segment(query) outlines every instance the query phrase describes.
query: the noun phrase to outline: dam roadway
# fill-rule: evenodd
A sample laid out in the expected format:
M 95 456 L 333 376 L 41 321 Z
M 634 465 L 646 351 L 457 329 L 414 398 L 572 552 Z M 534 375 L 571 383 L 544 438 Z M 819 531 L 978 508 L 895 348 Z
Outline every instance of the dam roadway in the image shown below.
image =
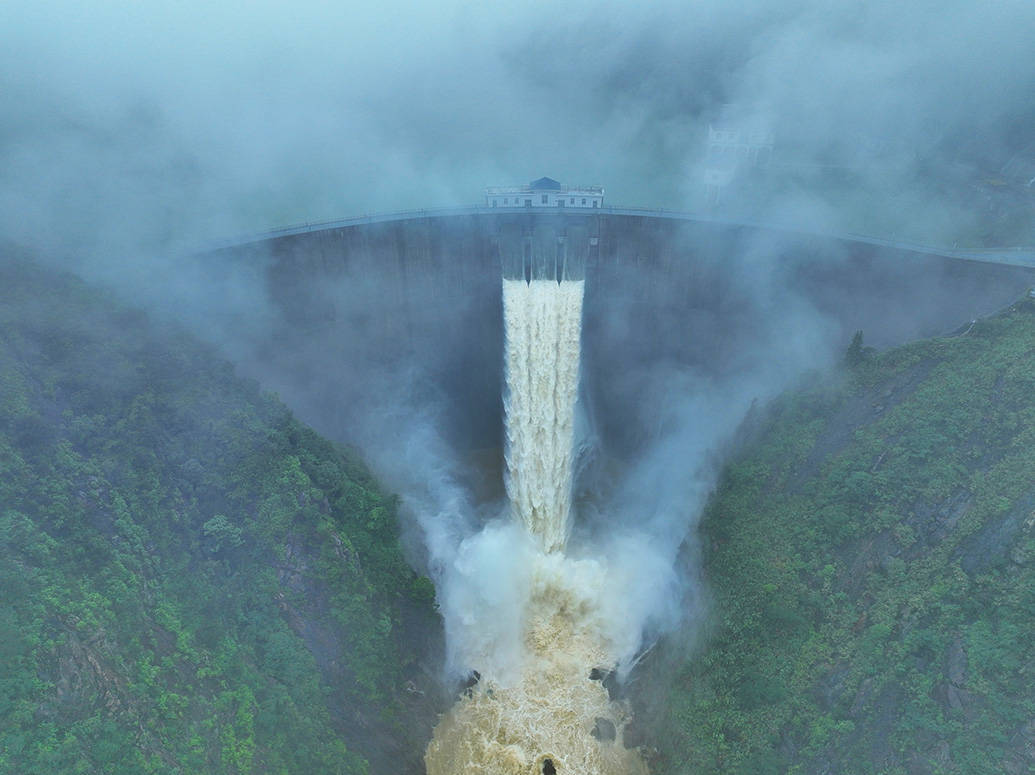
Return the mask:
M 598 208 L 496 208 L 477 205 L 398 211 L 354 216 L 324 221 L 300 223 L 267 231 L 210 241 L 202 250 L 208 251 L 323 231 L 394 222 L 463 216 L 558 216 L 582 218 L 598 218 L 602 216 L 622 216 L 671 220 L 742 228 L 859 243 L 901 251 L 957 259 L 1035 268 L 1035 246 L 1017 247 L 963 248 L 928 244 L 893 238 L 884 238 L 855 233 L 827 231 L 795 225 L 784 225 L 673 210 L 617 206 L 605 206 Z

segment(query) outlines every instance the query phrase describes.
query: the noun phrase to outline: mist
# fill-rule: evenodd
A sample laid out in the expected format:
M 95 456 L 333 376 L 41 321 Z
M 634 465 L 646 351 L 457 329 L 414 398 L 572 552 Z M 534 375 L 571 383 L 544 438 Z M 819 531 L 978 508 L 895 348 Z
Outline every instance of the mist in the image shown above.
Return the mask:
M 405 291 L 362 265 L 314 290 L 312 297 L 352 316 L 327 329 L 303 328 L 271 354 L 262 345 L 283 322 L 266 274 L 277 260 L 261 251 L 228 269 L 197 253 L 216 241 L 290 224 L 366 213 L 477 203 L 486 185 L 520 183 L 545 174 L 565 182 L 604 184 L 608 204 L 697 211 L 826 233 L 858 232 L 943 244 L 982 245 L 1003 238 L 1035 245 L 1030 209 L 1035 201 L 1035 5 L 1028 1 L 823 3 L 818 0 L 658 3 L 645 10 L 621 3 L 517 4 L 507 8 L 458 1 L 345 6 L 328 2 L 217 4 L 115 1 L 90 8 L 71 2 L 9 3 L 0 16 L 0 239 L 25 245 L 214 342 L 322 433 L 359 447 L 388 489 L 400 493 L 406 544 L 413 564 L 435 578 L 445 626 L 448 677 L 464 674 L 469 653 L 492 653 L 503 669 L 516 658 L 517 612 L 533 583 L 526 561 L 533 551 L 509 523 L 502 492 L 479 495 L 471 449 L 500 445 L 499 299 L 444 300 L 434 280 L 410 276 Z M 660 270 L 638 267 L 635 283 L 588 281 L 584 363 L 580 398 L 584 463 L 575 486 L 581 498 L 570 548 L 574 562 L 595 557 L 607 571 L 597 605 L 625 675 L 652 642 L 705 616 L 707 593 L 696 562 L 695 527 L 720 470 L 722 454 L 748 409 L 836 360 L 846 333 L 798 284 L 793 260 L 778 266 L 789 245 L 759 237 L 728 242 L 737 254 L 702 260 L 706 272 L 723 278 L 739 317 L 692 307 Z M 762 184 L 747 181 L 713 202 L 704 191 L 709 128 L 761 122 L 774 138 L 773 165 Z M 377 317 L 420 298 L 424 309 L 401 322 Z M 410 328 L 406 337 L 384 334 L 389 325 Z M 851 260 L 831 254 L 828 267 Z
M 957 0 L 949 3 L 712 3 L 660 3 L 645 11 L 614 3 L 529 4 L 503 9 L 465 3 L 387 3 L 373 9 L 319 2 L 253 4 L 245 14 L 226 4 L 114 2 L 88 9 L 71 1 L 8 4 L 0 31 L 0 60 L 4 97 L 0 120 L 0 229 L 11 238 L 70 254 L 134 265 L 156 261 L 154 253 L 239 233 L 369 212 L 477 202 L 485 185 L 525 181 L 542 173 L 568 182 L 600 182 L 612 203 L 688 209 L 697 205 L 708 129 L 732 116 L 762 116 L 775 136 L 774 161 L 787 166 L 777 186 L 726 202 L 724 208 L 815 228 L 903 232 L 946 238 L 952 214 L 980 205 L 980 193 L 960 199 L 958 191 L 1033 155 L 1035 9 L 1020 0 L 983 7 Z

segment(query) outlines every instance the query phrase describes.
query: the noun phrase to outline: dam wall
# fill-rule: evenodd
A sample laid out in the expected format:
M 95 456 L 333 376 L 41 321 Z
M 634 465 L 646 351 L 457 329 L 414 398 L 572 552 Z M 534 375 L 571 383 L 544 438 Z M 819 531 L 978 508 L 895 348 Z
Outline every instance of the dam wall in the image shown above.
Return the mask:
M 269 304 L 269 325 L 244 345 L 246 369 L 275 389 L 300 416 L 328 435 L 347 442 L 360 414 L 372 412 L 371 403 L 405 387 L 412 402 L 433 406 L 457 445 L 474 449 L 500 447 L 502 363 L 501 276 L 519 277 L 533 261 L 537 271 L 585 279 L 583 379 L 585 404 L 593 412 L 596 433 L 617 447 L 635 445 L 635 431 L 614 420 L 642 401 L 648 375 L 677 369 L 717 381 L 755 372 L 777 381 L 811 368 L 825 368 L 841 355 L 856 330 L 863 330 L 866 344 L 883 348 L 925 337 L 947 334 L 1014 301 L 1035 283 L 1035 268 L 970 260 L 842 238 L 647 215 L 508 211 L 405 218 L 300 231 L 213 250 L 202 257 L 232 278 L 235 272 L 260 272 Z

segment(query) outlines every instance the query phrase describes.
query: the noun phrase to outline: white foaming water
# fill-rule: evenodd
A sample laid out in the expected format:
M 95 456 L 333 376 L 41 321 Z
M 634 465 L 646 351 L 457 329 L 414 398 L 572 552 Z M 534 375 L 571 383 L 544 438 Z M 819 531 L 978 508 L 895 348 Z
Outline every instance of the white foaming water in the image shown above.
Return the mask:
M 571 503 L 575 407 L 578 385 L 581 322 L 584 281 L 503 280 L 503 293 L 507 393 L 505 398 L 506 454 L 506 488 L 515 516 L 546 552 L 562 551 L 568 538 Z
M 610 668 L 634 649 L 639 626 L 628 627 L 628 589 L 614 586 L 617 575 L 604 558 L 570 558 L 563 553 L 570 529 L 575 406 L 578 386 L 583 281 L 504 280 L 506 469 L 506 485 L 515 524 L 491 526 L 464 541 L 453 564 L 456 592 L 457 625 L 451 630 L 464 639 L 453 646 L 482 677 L 439 722 L 424 757 L 429 775 L 538 775 L 551 770 L 562 775 L 643 775 L 648 771 L 637 749 L 625 749 L 622 736 L 630 714 L 624 703 L 612 701 L 601 682 L 589 679 L 592 668 Z

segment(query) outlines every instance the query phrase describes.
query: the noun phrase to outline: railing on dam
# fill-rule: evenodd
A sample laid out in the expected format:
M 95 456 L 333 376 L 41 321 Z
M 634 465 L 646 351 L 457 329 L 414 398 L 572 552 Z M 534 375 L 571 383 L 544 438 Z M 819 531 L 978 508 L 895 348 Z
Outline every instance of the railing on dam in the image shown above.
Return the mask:
M 338 219 L 302 223 L 257 233 L 215 241 L 203 246 L 202 251 L 209 251 L 308 233 L 364 225 L 417 219 L 485 215 L 556 214 L 579 217 L 592 217 L 602 215 L 632 216 L 667 219 L 776 231 L 803 236 L 849 241 L 931 255 L 983 262 L 1035 267 L 1035 247 L 962 248 L 939 246 L 892 238 L 884 238 L 855 233 L 837 232 L 811 228 L 798 224 L 779 224 L 666 209 L 617 206 L 604 206 L 597 208 L 564 208 L 550 209 L 539 207 L 528 210 L 521 208 L 495 208 L 478 205 L 469 205 L 367 214 Z

